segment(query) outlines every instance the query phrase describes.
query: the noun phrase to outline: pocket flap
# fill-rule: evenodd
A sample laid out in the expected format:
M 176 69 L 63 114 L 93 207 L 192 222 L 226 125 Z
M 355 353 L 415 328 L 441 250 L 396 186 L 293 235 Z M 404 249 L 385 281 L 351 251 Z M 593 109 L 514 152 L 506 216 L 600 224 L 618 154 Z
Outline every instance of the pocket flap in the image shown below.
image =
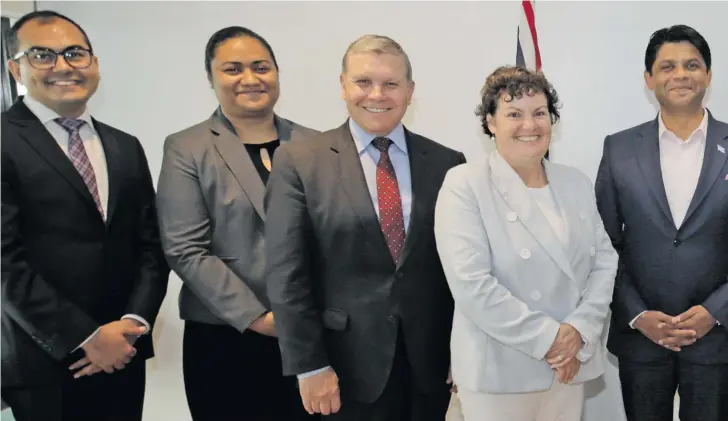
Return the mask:
M 329 329 L 337 331 L 344 331 L 346 328 L 348 320 L 348 315 L 345 311 L 337 309 L 332 308 L 328 308 L 323 311 L 322 316 L 322 321 L 324 326 Z

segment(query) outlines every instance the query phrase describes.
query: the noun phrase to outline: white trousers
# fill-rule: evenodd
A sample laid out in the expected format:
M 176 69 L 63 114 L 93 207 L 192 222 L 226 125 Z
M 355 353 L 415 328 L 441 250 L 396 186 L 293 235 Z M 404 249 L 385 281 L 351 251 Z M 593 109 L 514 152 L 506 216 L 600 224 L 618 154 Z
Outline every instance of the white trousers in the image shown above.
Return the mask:
M 512 394 L 494 394 L 474 392 L 459 387 L 458 396 L 461 404 L 461 408 L 465 421 L 581 421 L 584 402 L 584 384 L 573 385 L 563 384 L 555 381 L 550 390 L 541 392 Z

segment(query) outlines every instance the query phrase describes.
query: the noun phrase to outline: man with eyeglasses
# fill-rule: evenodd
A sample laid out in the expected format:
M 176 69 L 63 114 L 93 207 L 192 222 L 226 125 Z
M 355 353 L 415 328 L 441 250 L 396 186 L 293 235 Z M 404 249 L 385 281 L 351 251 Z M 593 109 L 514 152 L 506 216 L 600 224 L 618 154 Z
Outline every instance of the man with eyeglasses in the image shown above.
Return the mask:
M 145 382 L 145 360 L 153 356 L 150 331 L 165 295 L 169 271 L 160 248 L 153 185 L 145 155 L 138 139 L 92 118 L 86 104 L 99 85 L 98 61 L 84 30 L 69 18 L 54 12 L 40 11 L 23 16 L 7 34 L 11 59 L 7 63 L 15 79 L 27 88 L 28 93 L 2 114 L 2 399 L 10 405 L 17 420 L 141 420 Z

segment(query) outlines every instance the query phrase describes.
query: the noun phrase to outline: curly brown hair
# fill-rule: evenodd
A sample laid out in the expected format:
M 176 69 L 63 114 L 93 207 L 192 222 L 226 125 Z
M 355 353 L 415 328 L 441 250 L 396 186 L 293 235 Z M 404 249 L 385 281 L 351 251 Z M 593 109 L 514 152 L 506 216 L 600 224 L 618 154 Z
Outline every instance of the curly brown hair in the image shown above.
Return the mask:
M 481 91 L 481 103 L 477 106 L 475 114 L 480 118 L 482 126 L 486 135 L 493 137 L 494 135 L 488 127 L 486 115 L 495 115 L 499 98 L 503 95 L 504 101 L 509 102 L 514 98 L 520 98 L 524 93 L 531 95 L 542 92 L 546 97 L 552 124 L 560 120 L 560 114 L 558 110 L 560 106 L 557 93 L 542 73 L 533 71 L 521 66 L 501 66 L 489 75 Z

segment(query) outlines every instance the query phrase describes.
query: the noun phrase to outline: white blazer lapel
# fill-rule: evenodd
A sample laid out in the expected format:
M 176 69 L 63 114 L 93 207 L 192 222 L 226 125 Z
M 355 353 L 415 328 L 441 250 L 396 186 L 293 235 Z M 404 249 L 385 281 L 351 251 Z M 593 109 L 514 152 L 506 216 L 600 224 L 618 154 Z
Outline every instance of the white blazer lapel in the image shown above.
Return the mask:
M 508 221 L 513 222 L 519 220 L 530 234 L 534 237 L 544 250 L 557 265 L 572 281 L 576 282 L 576 278 L 569 260 L 566 255 L 564 246 L 557 237 L 546 218 L 530 197 L 526 186 L 516 172 L 501 156 L 498 152 L 494 151 L 490 156 L 490 167 L 492 172 L 491 176 L 497 191 L 510 210 L 505 216 Z

